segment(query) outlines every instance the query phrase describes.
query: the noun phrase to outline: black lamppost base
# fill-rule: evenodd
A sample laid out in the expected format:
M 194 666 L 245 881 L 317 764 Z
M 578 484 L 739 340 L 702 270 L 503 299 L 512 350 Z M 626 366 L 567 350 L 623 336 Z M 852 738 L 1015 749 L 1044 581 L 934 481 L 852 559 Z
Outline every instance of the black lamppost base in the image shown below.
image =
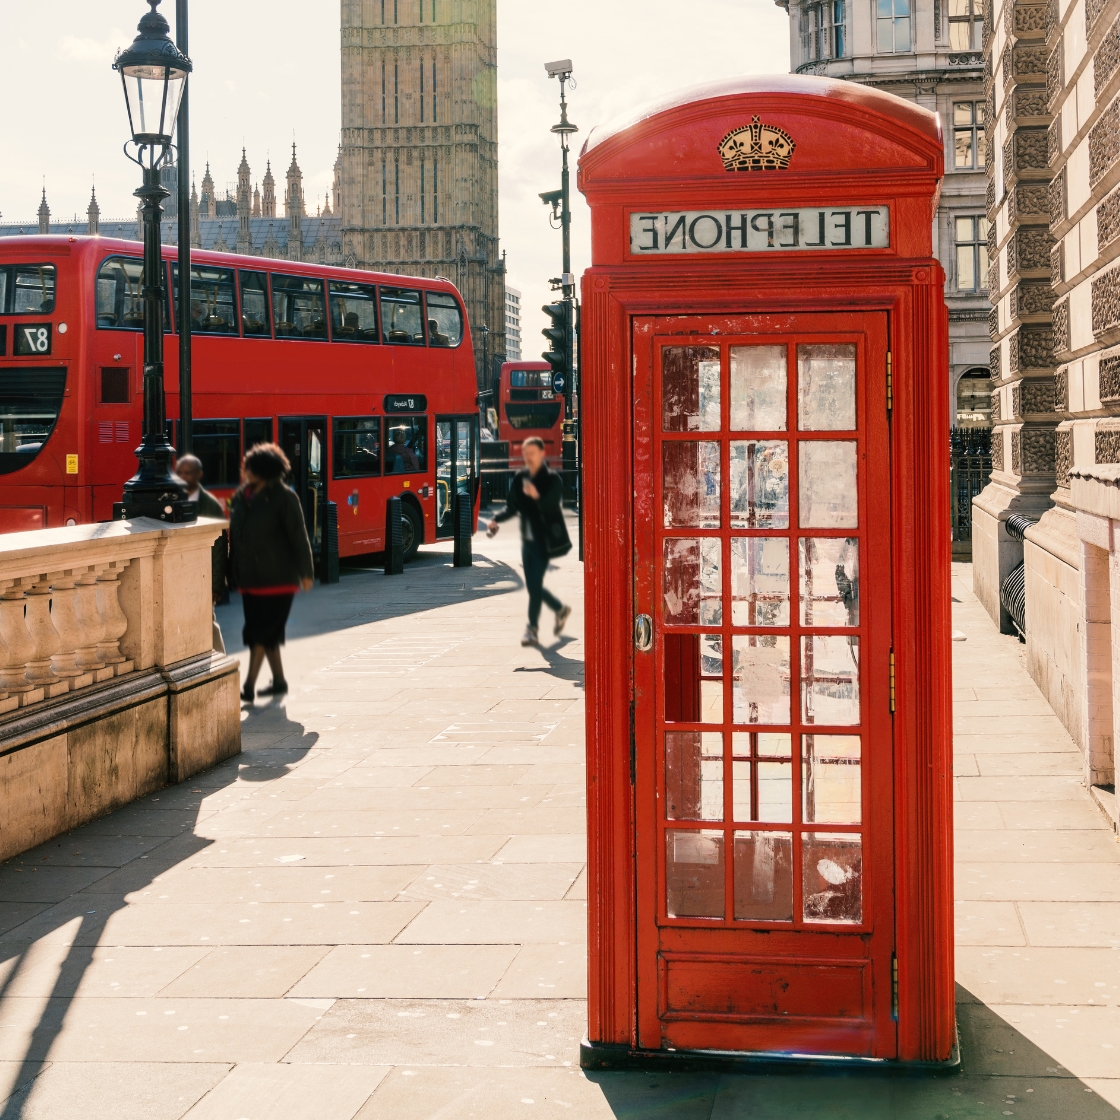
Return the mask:
M 146 517 L 171 523 L 185 523 L 197 520 L 197 504 L 172 493 L 154 494 L 145 493 L 132 496 L 130 501 L 113 503 L 113 520 L 131 520 L 141 517 Z

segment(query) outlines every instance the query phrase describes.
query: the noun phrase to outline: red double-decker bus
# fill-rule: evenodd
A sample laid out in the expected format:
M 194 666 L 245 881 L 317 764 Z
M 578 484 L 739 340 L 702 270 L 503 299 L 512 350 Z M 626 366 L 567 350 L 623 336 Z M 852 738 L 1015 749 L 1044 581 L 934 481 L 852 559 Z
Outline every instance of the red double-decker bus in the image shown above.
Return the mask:
M 451 282 L 200 251 L 192 254 L 190 295 L 193 342 L 193 445 L 205 468 L 204 486 L 224 498 L 238 485 L 241 454 L 257 442 L 277 441 L 293 463 L 291 483 L 301 498 L 314 546 L 323 546 L 329 501 L 336 503 L 339 554 L 345 557 L 384 549 L 387 497 L 401 497 L 405 553 L 410 558 L 422 542 L 453 536 L 454 495 L 466 495 L 478 512 L 478 394 L 473 350 L 463 303 Z M 110 519 L 124 482 L 134 473 L 141 434 L 143 357 L 142 248 L 138 243 L 95 237 L 26 236 L 0 239 L 0 532 Z M 168 430 L 173 445 L 178 433 L 178 346 L 170 337 L 165 344 Z M 173 337 L 179 277 L 174 246 L 165 249 L 163 283 L 176 299 L 165 303 L 165 333 Z
M 525 438 L 533 435 L 543 439 L 548 465 L 558 471 L 562 469 L 562 441 L 565 404 L 563 394 L 553 391 L 551 367 L 544 361 L 513 361 L 502 364 L 494 396 L 498 415 L 498 439 L 509 443 L 509 462 L 511 469 L 517 469 L 521 461 L 521 445 Z

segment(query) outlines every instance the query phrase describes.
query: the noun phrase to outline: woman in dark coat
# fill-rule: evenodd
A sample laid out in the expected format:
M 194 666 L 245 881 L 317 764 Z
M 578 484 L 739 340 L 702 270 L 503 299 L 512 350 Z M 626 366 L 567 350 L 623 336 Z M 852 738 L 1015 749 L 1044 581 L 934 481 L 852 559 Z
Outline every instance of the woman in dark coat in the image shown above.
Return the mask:
M 295 592 L 312 588 L 314 570 L 312 553 L 299 498 L 282 480 L 290 471 L 290 463 L 280 447 L 272 443 L 255 445 L 243 458 L 243 484 L 230 500 L 230 584 L 240 591 L 244 613 L 243 641 L 250 649 L 250 663 L 241 699 L 251 702 L 255 695 L 255 681 L 266 656 L 272 672 L 272 685 L 259 691 L 262 696 L 283 695 L 288 689 L 278 648 L 285 642 L 285 627 Z

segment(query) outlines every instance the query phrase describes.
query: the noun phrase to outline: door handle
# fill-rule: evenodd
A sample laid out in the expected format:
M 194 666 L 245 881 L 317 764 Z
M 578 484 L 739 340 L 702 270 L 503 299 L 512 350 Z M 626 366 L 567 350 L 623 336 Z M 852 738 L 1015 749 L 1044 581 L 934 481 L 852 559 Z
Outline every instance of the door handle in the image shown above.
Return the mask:
M 639 614 L 635 617 L 634 628 L 634 642 L 636 650 L 643 652 L 650 650 L 653 643 L 653 630 L 651 617 L 646 614 Z

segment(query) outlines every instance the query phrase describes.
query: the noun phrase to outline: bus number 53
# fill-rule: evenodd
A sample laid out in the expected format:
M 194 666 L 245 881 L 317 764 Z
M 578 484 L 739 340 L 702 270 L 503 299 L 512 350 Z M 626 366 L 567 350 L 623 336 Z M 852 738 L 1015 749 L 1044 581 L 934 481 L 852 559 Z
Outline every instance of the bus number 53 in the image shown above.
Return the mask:
M 48 323 L 23 325 L 17 327 L 15 333 L 15 354 L 32 356 L 47 355 L 51 354 L 52 325 Z

